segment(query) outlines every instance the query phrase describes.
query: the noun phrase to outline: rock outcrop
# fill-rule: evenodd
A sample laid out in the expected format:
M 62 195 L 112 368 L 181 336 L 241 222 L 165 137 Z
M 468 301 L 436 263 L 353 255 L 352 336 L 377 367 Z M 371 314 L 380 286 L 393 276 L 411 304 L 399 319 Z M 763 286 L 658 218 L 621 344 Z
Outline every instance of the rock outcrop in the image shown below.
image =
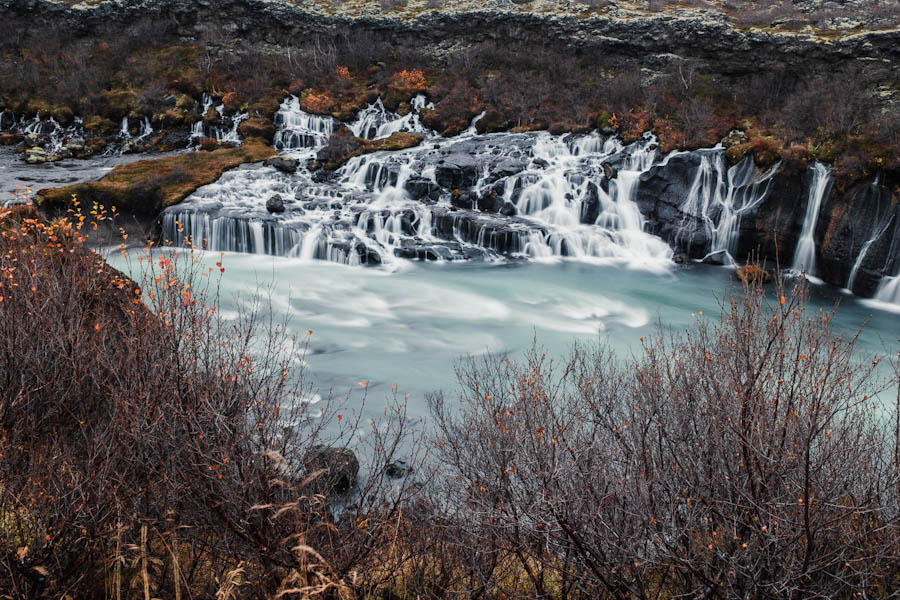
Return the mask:
M 738 30 L 720 13 L 691 11 L 611 16 L 535 13 L 491 9 L 464 12 L 425 11 L 410 19 L 383 16 L 326 14 L 281 0 L 201 0 L 193 3 L 180 0 L 117 0 L 74 7 L 51 0 L 0 0 L 0 14 L 26 17 L 37 27 L 42 20 L 66 23 L 72 29 L 86 33 L 113 23 L 128 23 L 139 17 L 157 17 L 178 22 L 184 36 L 195 36 L 211 25 L 247 40 L 277 44 L 310 36 L 344 38 L 365 35 L 397 45 L 411 44 L 421 48 L 421 40 L 427 38 L 436 55 L 443 56 L 450 46 L 458 47 L 490 40 L 531 48 L 543 46 L 550 39 L 575 51 L 591 50 L 626 59 L 637 57 L 648 66 L 668 65 L 677 57 L 704 60 L 720 72 L 753 72 L 788 60 L 797 70 L 807 65 L 831 65 L 847 61 L 900 60 L 900 29 L 820 37 L 804 33 L 756 29 Z

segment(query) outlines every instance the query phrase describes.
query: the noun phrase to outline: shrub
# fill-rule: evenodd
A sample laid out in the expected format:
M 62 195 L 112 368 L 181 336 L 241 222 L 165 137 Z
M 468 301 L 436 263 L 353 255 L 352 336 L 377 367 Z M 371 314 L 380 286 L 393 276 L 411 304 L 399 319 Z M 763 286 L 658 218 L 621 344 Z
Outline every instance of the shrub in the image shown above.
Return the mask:
M 0 516 L 0 588 L 18 597 L 130 598 L 133 585 L 157 597 L 212 597 L 227 580 L 248 586 L 256 597 L 270 597 L 297 581 L 282 581 L 286 575 L 310 579 L 322 571 L 292 550 L 301 542 L 314 546 L 333 580 L 356 586 L 352 573 L 379 559 L 372 552 L 389 532 L 408 493 L 408 477 L 390 479 L 390 465 L 402 439 L 404 417 L 400 402 L 371 433 L 367 473 L 354 506 L 345 506 L 337 519 L 329 511 L 335 492 L 316 484 L 320 475 L 305 472 L 306 452 L 323 442 L 342 449 L 362 424 L 359 417 L 333 421 L 337 407 L 327 399 L 312 407 L 312 391 L 296 362 L 305 353 L 305 342 L 287 336 L 285 327 L 257 297 L 235 321 L 224 318 L 208 301 L 215 296 L 217 270 L 202 268 L 194 254 L 159 251 L 147 255 L 145 279 L 139 286 L 83 246 L 89 221 L 75 199 L 72 221 L 45 222 L 31 206 L 0 212 L 0 381 Z M 103 221 L 111 216 L 96 204 L 89 211 Z M 326 437 L 322 430 L 334 421 L 338 429 Z
M 328 91 L 319 92 L 314 90 L 309 89 L 304 91 L 300 98 L 301 107 L 304 111 L 316 114 L 328 114 L 336 108 L 336 101 Z
M 402 93 L 409 94 L 424 90 L 426 86 L 425 76 L 421 70 L 415 69 L 407 70 L 405 69 L 394 74 L 391 78 L 390 87 Z
M 874 417 L 872 395 L 879 387 L 873 376 L 874 362 L 856 362 L 853 352 L 855 338 L 842 338 L 830 330 L 833 314 L 808 312 L 802 283 L 789 294 L 779 284 L 771 297 L 754 280 L 722 303 L 722 316 L 714 322 L 701 317 L 689 333 L 643 340 L 642 355 L 618 361 L 606 348 L 577 345 L 568 359 L 556 364 L 535 346 L 520 363 L 499 355 L 467 359 L 457 370 L 461 388 L 458 408 L 438 393 L 429 399 L 438 425 L 434 449 L 440 453 L 442 494 L 450 511 L 443 515 L 458 531 L 458 555 L 472 557 L 467 548 L 480 548 L 487 588 L 506 596 L 638 598 L 669 597 L 745 598 L 784 597 L 793 593 L 813 597 L 850 597 L 856 591 L 875 595 L 897 588 L 899 572 L 890 557 L 899 540 L 898 467 L 890 425 Z

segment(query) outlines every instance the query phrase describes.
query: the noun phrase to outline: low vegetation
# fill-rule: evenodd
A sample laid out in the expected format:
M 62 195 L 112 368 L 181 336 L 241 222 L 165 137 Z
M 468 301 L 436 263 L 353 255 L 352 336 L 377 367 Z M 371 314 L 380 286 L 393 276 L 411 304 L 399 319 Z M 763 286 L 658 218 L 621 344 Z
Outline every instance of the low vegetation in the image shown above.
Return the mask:
M 38 201 L 43 210 L 51 214 L 64 214 L 71 205 L 72 196 L 77 196 L 84 202 L 95 202 L 107 208 L 115 207 L 134 215 L 155 218 L 163 208 L 178 203 L 200 187 L 215 182 L 225 171 L 249 162 L 259 162 L 276 155 L 274 149 L 257 139 L 249 139 L 242 146 L 231 148 L 219 148 L 208 151 L 182 153 L 158 159 L 144 160 L 118 166 L 99 181 L 43 190 L 39 193 Z
M 49 31 L 9 25 L 14 34 L 0 42 L 1 107 L 20 116 L 82 115 L 91 135 L 114 133 L 123 116 L 136 124 L 146 117 L 157 127 L 186 129 L 211 115 L 201 115 L 200 96 L 205 92 L 228 108 L 248 112 L 251 118 L 241 123 L 241 134 L 272 139 L 274 114 L 287 94 L 297 94 L 304 110 L 348 121 L 363 107 L 381 97 L 387 109 L 405 114 L 413 94 L 424 93 L 435 107 L 422 110 L 422 124 L 447 136 L 461 132 L 482 111 L 488 112 L 480 127 L 483 131 L 547 129 L 556 133 L 599 129 L 628 141 L 639 139 L 646 130 L 655 132 L 664 151 L 713 146 L 735 129 L 744 131 L 746 140 L 730 152 L 735 157 L 751 153 L 762 166 L 799 153 L 835 164 L 834 174 L 840 190 L 881 170 L 900 171 L 900 108 L 896 76 L 874 61 L 853 69 L 831 64 L 833 72 L 822 73 L 803 65 L 781 64 L 763 72 L 724 68 L 714 61 L 679 58 L 648 68 L 637 60 L 585 48 L 575 51 L 551 44 L 525 48 L 514 40 L 478 42 L 436 58 L 421 46 L 398 45 L 367 31 L 336 37 L 316 36 L 290 41 L 278 47 L 238 38 L 214 23 L 204 23 L 194 41 L 179 37 L 176 25 L 150 20 L 136 22 L 121 31 L 97 32 L 103 44 L 65 28 Z
M 614 357 L 602 346 L 576 345 L 569 357 L 557 362 L 535 347 L 519 362 L 502 355 L 467 359 L 458 366 L 459 393 L 430 395 L 432 427 L 421 444 L 409 443 L 402 404 L 396 397 L 380 423 L 369 426 L 327 398 L 318 402 L 300 367 L 306 342 L 286 336 L 286 325 L 259 300 L 236 320 L 215 311 L 216 281 L 227 265 L 205 269 L 190 251 L 147 250 L 140 255 L 146 277 L 133 282 L 84 247 L 85 230 L 110 217 L 100 205 L 74 206 L 74 219 L 46 222 L 28 205 L 0 212 L 0 589 L 11 598 L 571 598 L 671 598 L 896 597 L 900 586 L 900 396 L 886 397 L 900 382 L 900 355 L 889 382 L 875 376 L 880 357 L 860 355 L 854 340 L 832 332 L 833 313 L 810 311 L 802 282 L 791 291 L 753 276 L 723 301 L 720 319 L 701 316 L 690 330 L 647 338 L 636 357 Z M 367 442 L 352 442 L 365 467 L 352 491 L 321 460 L 330 454 L 341 457 L 362 427 Z
M 418 146 L 424 138 L 420 135 L 406 132 L 396 132 L 385 138 L 370 140 L 355 137 L 349 129 L 345 127 L 335 132 L 330 138 L 327 145 L 317 152 L 317 164 L 312 165 L 313 169 L 320 165 L 329 170 L 335 170 L 352 158 L 380 151 L 395 151 Z

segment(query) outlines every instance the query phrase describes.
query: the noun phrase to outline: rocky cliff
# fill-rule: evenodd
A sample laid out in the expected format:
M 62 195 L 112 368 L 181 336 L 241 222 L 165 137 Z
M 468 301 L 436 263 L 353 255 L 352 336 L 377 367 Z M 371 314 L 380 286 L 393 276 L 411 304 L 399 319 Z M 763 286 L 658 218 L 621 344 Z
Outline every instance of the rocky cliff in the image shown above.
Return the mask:
M 900 56 L 900 29 L 827 35 L 758 29 L 739 30 L 718 12 L 692 10 L 643 14 L 635 13 L 622 17 L 604 15 L 519 12 L 505 10 L 425 11 L 405 16 L 326 14 L 309 4 L 297 5 L 281 0 L 117 0 L 71 5 L 51 0 L 0 0 L 0 14 L 27 18 L 36 28 L 47 22 L 64 22 L 71 28 L 88 34 L 98 26 L 114 23 L 126 24 L 140 17 L 152 16 L 178 22 L 185 36 L 194 35 L 213 24 L 245 39 L 280 44 L 312 35 L 337 38 L 368 34 L 401 45 L 423 46 L 423 40 L 438 55 L 486 40 L 498 40 L 512 47 L 536 49 L 546 45 L 563 46 L 575 51 L 589 49 L 650 65 L 670 63 L 676 57 L 696 59 L 714 64 L 720 72 L 751 72 L 779 63 L 806 64 L 812 67 L 850 61 L 894 64 Z

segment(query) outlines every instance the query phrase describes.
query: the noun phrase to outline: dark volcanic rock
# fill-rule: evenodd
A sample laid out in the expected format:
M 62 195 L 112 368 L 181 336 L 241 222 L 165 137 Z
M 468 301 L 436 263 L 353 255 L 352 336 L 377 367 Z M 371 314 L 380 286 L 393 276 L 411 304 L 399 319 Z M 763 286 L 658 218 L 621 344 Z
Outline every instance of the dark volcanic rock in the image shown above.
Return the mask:
M 483 10 L 479 12 L 425 11 L 411 20 L 388 17 L 325 15 L 291 3 L 267 0 L 205 0 L 197 3 L 180 0 L 123 0 L 99 3 L 87 8 L 74 8 L 52 0 L 0 0 L 0 14 L 28 19 L 30 25 L 39 29 L 51 22 L 85 35 L 143 18 L 164 20 L 178 24 L 184 37 L 194 37 L 205 23 L 227 23 L 225 31 L 248 41 L 282 45 L 304 37 L 318 36 L 338 40 L 370 35 L 374 42 L 385 41 L 393 47 L 419 46 L 425 38 L 435 50 L 446 48 L 448 41 L 461 48 L 491 39 L 527 50 L 553 40 L 560 47 L 576 51 L 590 51 L 613 58 L 630 59 L 637 56 L 644 65 L 652 67 L 669 66 L 673 55 L 703 61 L 717 73 L 754 73 L 785 62 L 799 70 L 819 66 L 833 67 L 869 58 L 896 63 L 900 58 L 900 31 L 893 29 L 845 35 L 836 39 L 822 39 L 801 33 L 753 29 L 745 31 L 736 29 L 724 19 L 703 15 L 673 17 L 669 11 L 624 19 L 614 15 L 584 16 Z
M 763 261 L 769 261 L 789 267 L 801 233 L 805 214 L 806 191 L 810 182 L 807 174 L 778 172 L 774 176 L 767 196 L 754 212 L 741 220 L 739 241 L 736 258 L 742 261 L 753 254 Z
M 873 183 L 854 185 L 843 194 L 835 193 L 823 203 L 820 219 L 821 242 L 816 275 L 831 283 L 843 286 L 848 285 L 851 270 L 865 247 L 865 254 L 862 258 L 852 285 L 853 293 L 870 297 L 875 291 L 881 278 L 885 275 L 891 275 L 895 267 L 890 261 L 900 259 L 900 248 L 893 247 L 900 244 L 900 205 L 893 204 L 891 182 Z
M 440 187 L 430 180 L 419 176 L 410 176 L 404 184 L 404 188 L 413 200 L 422 200 L 426 198 L 433 200 L 437 200 L 441 191 Z
M 477 201 L 477 208 L 481 211 L 485 212 L 498 213 L 504 206 L 504 201 L 502 197 L 496 193 L 493 189 L 488 189 Z
M 361 142 L 356 138 L 351 130 L 345 126 L 340 126 L 331 136 L 327 144 L 317 152 L 316 159 L 321 163 L 339 164 L 343 162 L 362 146 Z
M 295 173 L 299 165 L 299 161 L 295 159 L 289 159 L 281 157 L 268 158 L 264 163 L 265 165 L 273 167 L 282 172 L 290 174 Z
M 266 204 L 266 208 L 268 212 L 273 213 L 282 213 L 285 211 L 285 207 L 284 202 L 280 194 L 274 194 L 267 200 Z
M 436 181 L 441 187 L 449 190 L 470 188 L 477 182 L 480 170 L 479 160 L 469 154 L 459 153 L 454 153 L 442 159 L 435 169 Z
M 701 157 L 698 152 L 677 155 L 670 158 L 665 165 L 656 165 L 640 176 L 635 199 L 641 212 L 648 220 L 649 230 L 692 256 L 701 257 L 705 254 L 710 241 L 702 219 L 682 212 L 681 207 L 687 198 L 697 170 L 700 165 Z
M 593 182 L 589 182 L 587 186 L 587 190 L 582 201 L 581 222 L 587 224 L 592 224 L 596 222 L 599 215 L 600 209 L 599 190 L 597 185 Z

